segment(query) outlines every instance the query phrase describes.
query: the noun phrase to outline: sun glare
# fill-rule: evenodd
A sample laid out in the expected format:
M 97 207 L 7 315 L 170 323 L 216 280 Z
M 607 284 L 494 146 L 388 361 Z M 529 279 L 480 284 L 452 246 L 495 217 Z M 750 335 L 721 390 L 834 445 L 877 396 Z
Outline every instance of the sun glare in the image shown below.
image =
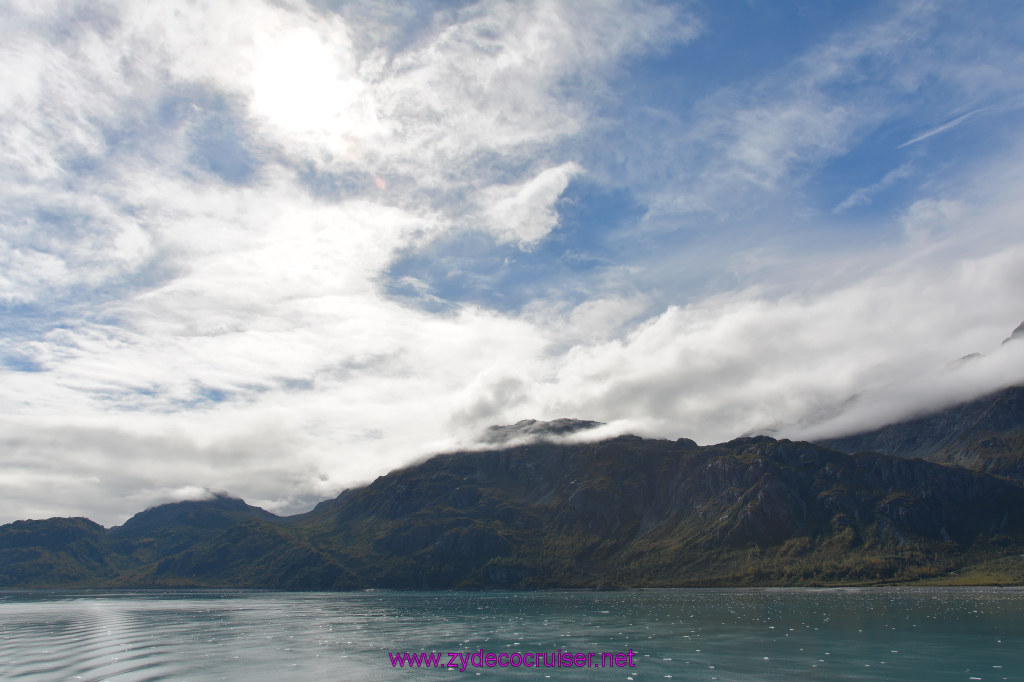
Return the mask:
M 284 131 L 293 134 L 328 132 L 347 134 L 353 131 L 358 115 L 353 109 L 363 90 L 363 85 L 355 75 L 352 60 L 345 53 L 343 47 L 333 47 L 325 43 L 316 33 L 309 29 L 300 29 L 263 48 L 254 70 L 252 81 L 253 93 L 251 105 L 253 111 Z

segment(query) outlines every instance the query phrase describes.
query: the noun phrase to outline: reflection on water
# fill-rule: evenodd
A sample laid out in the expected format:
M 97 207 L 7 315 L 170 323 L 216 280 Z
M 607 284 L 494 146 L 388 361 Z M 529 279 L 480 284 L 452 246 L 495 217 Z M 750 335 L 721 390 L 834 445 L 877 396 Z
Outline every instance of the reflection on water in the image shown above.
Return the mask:
M 873 588 L 869 589 L 784 589 L 660 590 L 616 592 L 428 592 L 278 593 L 247 591 L 110 592 L 0 592 L 0 678 L 24 680 L 405 680 L 508 679 L 599 680 L 713 679 L 987 680 L 1024 679 L 1024 588 Z M 559 649 L 571 652 L 636 652 L 636 668 L 546 669 L 469 667 L 465 672 L 392 669 L 387 652 L 554 652 Z

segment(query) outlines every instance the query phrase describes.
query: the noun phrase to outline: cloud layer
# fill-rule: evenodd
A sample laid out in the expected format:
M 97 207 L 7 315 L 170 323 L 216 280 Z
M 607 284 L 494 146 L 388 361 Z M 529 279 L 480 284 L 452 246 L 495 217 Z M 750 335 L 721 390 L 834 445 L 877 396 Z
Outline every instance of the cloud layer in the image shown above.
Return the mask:
M 1023 316 L 1024 231 L 1020 224 L 1022 60 L 1012 41 L 1020 12 L 963 21 L 969 6 L 910 3 L 811 27 L 805 43 L 734 72 L 719 72 L 697 58 L 735 49 L 739 38 L 712 6 L 632 2 L 545 2 L 407 6 L 382 2 L 345 3 L 335 11 L 301 3 L 14 3 L 6 19 L 0 91 L 0 312 L 0 519 L 84 514 L 109 525 L 150 504 L 223 489 L 280 513 L 298 512 L 340 490 L 442 449 L 472 446 L 487 425 L 567 416 L 609 422 L 607 429 L 717 442 L 753 430 L 812 438 L 863 427 L 1024 380 L 1019 343 L 996 348 Z M 948 371 L 948 362 L 977 350 L 987 357 Z

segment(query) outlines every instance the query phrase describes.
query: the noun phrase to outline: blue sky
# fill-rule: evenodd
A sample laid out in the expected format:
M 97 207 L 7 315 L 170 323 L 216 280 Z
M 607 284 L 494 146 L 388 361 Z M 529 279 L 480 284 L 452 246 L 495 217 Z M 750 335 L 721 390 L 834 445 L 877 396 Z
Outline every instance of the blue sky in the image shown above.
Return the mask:
M 4 13 L 0 105 L 0 521 L 72 514 L 114 524 L 148 505 L 223 489 L 280 513 L 292 513 L 394 468 L 447 448 L 472 447 L 488 424 L 575 416 L 609 424 L 592 437 L 626 432 L 716 443 L 752 431 L 803 439 L 850 432 L 1024 380 L 1021 344 L 1000 343 L 1024 317 L 1024 148 L 1024 11 L 1014 2 L 317 2 L 219 2 L 12 2 Z M 974 351 L 984 357 L 951 368 L 949 362 Z

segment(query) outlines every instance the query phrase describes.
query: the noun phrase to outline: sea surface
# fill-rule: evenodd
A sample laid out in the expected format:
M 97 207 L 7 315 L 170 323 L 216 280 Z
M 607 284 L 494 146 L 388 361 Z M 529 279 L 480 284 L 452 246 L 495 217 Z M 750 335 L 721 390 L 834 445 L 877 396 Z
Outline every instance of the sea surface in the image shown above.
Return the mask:
M 286 593 L 255 591 L 0 591 L 0 679 L 7 680 L 557 680 L 1024 680 L 1024 588 L 840 588 L 836 589 L 695 589 L 606 592 L 424 592 Z M 633 653 L 634 667 L 487 667 L 484 654 L 565 653 Z M 466 669 L 394 668 L 388 654 L 440 652 L 442 666 L 450 662 L 449 652 L 465 654 Z M 482 666 L 470 664 L 474 652 Z

